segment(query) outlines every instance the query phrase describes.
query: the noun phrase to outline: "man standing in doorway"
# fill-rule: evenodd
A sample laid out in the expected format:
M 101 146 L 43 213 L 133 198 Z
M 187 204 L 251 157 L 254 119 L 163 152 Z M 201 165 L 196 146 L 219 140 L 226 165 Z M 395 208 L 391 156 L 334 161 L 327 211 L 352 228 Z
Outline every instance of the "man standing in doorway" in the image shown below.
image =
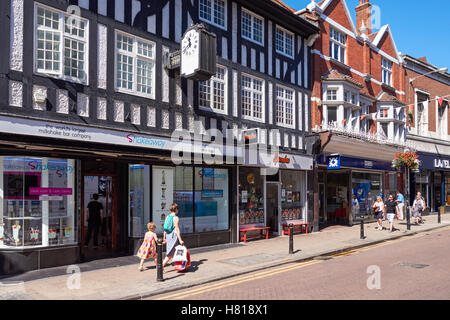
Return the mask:
M 397 206 L 397 215 L 398 219 L 403 221 L 404 219 L 404 197 L 398 190 L 397 192 L 397 200 L 396 198 Z
M 98 201 L 99 195 L 94 193 L 92 196 L 93 200 L 88 203 L 87 210 L 88 230 L 85 242 L 85 247 L 89 246 L 90 239 L 91 237 L 91 233 L 94 232 L 94 248 L 98 248 L 98 235 L 102 220 L 103 216 L 103 205 Z

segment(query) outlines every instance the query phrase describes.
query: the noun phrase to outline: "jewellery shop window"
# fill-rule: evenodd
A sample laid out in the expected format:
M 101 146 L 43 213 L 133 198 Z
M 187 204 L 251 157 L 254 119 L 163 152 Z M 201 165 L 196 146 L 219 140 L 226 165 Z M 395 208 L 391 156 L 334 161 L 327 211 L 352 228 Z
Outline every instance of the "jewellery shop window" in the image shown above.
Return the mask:
M 264 192 L 263 188 L 264 184 L 263 176 L 260 175 L 260 169 L 244 168 L 239 168 L 239 219 L 241 227 L 247 225 L 264 225 Z
M 281 181 L 282 185 L 281 190 L 281 221 L 286 222 L 294 220 L 302 220 L 305 218 L 304 214 L 305 192 L 303 192 L 304 180 L 304 173 L 300 172 L 289 171 L 283 170 L 285 171 L 281 171 Z
M 11 157 L 0 157 L 0 185 L 4 191 L 0 195 L 0 247 L 6 248 L 17 247 L 31 247 L 36 246 L 43 247 L 77 243 L 74 217 L 75 207 L 74 189 L 75 185 L 75 160 L 47 158 Z

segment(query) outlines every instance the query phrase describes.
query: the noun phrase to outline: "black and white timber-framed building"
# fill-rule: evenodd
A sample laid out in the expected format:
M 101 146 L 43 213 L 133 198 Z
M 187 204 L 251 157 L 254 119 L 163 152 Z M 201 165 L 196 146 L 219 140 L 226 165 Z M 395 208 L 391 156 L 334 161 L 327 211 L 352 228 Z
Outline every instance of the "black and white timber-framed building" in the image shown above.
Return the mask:
M 312 169 L 312 158 L 305 154 L 305 137 L 310 131 L 311 47 L 319 30 L 315 25 L 299 17 L 280 1 L 207 0 L 0 0 L 0 110 L 0 233 L 0 274 L 7 274 L 67 264 L 119 254 L 135 254 L 149 221 L 156 222 L 159 231 L 172 201 L 179 203 L 183 238 L 189 247 L 238 242 L 240 227 L 266 225 L 279 234 L 284 223 L 290 220 L 308 220 L 307 172 Z M 178 70 L 167 70 L 163 64 L 163 55 L 180 49 L 180 41 L 187 27 L 202 22 L 217 38 L 217 73 L 210 81 L 199 82 L 182 78 Z M 203 164 L 174 166 L 170 156 L 174 145 L 170 139 L 173 132 L 182 129 L 202 133 L 210 129 L 233 130 L 235 147 L 230 149 L 234 164 L 212 165 Z M 257 129 L 260 143 L 281 148 L 276 160 L 283 169 L 275 176 L 267 177 L 260 175 L 258 165 L 239 164 L 235 152 L 247 129 Z M 93 194 L 97 192 L 104 207 L 105 217 L 100 238 L 106 245 L 97 249 L 83 247 L 87 230 L 85 209 Z M 73 24 L 73 15 L 78 9 L 82 17 Z

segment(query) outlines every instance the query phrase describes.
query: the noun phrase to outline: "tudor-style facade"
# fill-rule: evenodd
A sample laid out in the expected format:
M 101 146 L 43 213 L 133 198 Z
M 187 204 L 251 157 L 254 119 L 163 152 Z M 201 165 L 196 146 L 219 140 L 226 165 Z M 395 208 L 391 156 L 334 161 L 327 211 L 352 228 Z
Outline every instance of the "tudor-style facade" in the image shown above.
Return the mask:
M 245 161 L 238 168 L 239 146 L 223 149 L 224 155 L 233 160 L 233 164 L 185 166 L 174 166 L 170 159 L 174 145 L 169 138 L 174 131 L 184 129 L 193 134 L 216 128 L 221 132 L 231 128 L 238 143 L 243 140 L 242 130 L 259 128 L 259 142 L 280 148 L 280 157 L 293 157 L 286 169 L 297 169 L 298 179 L 298 204 L 302 211 L 300 219 L 307 219 L 306 202 L 306 170 L 310 170 L 312 161 L 305 153 L 305 135 L 311 131 L 310 99 L 311 95 L 311 47 L 319 28 L 297 15 L 280 1 L 202 0 L 85 0 L 56 1 L 9 0 L 0 2 L 2 42 L 0 63 L 1 178 L 0 185 L 5 184 L 10 194 L 2 197 L 0 208 L 2 235 L 0 242 L 4 273 L 12 273 L 99 257 L 98 253 L 81 245 L 86 237 L 86 207 L 94 191 L 101 193 L 108 221 L 105 254 L 135 251 L 147 221 L 156 221 L 159 229 L 170 201 L 184 204 L 184 239 L 190 247 L 238 241 L 239 225 L 271 224 L 276 233 L 280 228 L 281 212 L 272 219 L 267 216 L 265 176 L 253 197 L 249 189 L 249 207 L 256 207 L 264 216 L 247 218 L 241 201 L 240 176 L 247 170 L 246 181 L 257 170 Z M 167 70 L 162 63 L 164 55 L 180 49 L 181 36 L 194 23 L 202 23 L 217 36 L 217 74 L 208 81 L 200 82 L 182 78 L 177 70 Z M 277 196 L 286 175 L 282 172 L 277 178 Z M 72 17 L 78 12 L 82 15 L 79 20 Z M 30 193 L 28 187 L 40 188 Z M 13 186 L 24 186 L 21 192 Z
M 304 9 L 297 12 L 298 15 L 319 24 L 320 34 L 314 45 L 312 58 L 314 67 L 311 103 L 312 129 L 321 137 L 322 151 L 319 161 L 318 189 L 320 206 L 315 215 L 314 223 L 325 223 L 342 220 L 351 224 L 361 216 L 370 213 L 370 204 L 379 193 L 384 195 L 403 188 L 401 175 L 392 170 L 390 164 L 396 152 L 402 151 L 406 144 L 405 92 L 404 88 L 402 59 L 396 47 L 389 25 L 382 26 L 376 33 L 372 28 L 372 6 L 369 0 L 361 0 L 356 9 L 356 25 L 351 16 L 346 0 L 324 0 L 317 3 L 313 1 Z M 354 195 L 357 201 L 352 200 Z

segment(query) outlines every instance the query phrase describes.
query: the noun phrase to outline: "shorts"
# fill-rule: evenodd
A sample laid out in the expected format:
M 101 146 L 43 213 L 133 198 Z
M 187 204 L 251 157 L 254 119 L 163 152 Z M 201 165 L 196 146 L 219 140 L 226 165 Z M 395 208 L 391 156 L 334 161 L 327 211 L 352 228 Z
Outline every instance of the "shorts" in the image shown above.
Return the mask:
M 383 212 L 381 211 L 379 212 L 375 212 L 375 218 L 378 219 L 383 219 Z
M 389 222 L 393 222 L 394 220 L 395 214 L 393 213 L 388 213 L 387 216 L 387 218 Z
M 414 218 L 421 217 L 421 212 L 417 210 L 414 210 L 412 214 Z

